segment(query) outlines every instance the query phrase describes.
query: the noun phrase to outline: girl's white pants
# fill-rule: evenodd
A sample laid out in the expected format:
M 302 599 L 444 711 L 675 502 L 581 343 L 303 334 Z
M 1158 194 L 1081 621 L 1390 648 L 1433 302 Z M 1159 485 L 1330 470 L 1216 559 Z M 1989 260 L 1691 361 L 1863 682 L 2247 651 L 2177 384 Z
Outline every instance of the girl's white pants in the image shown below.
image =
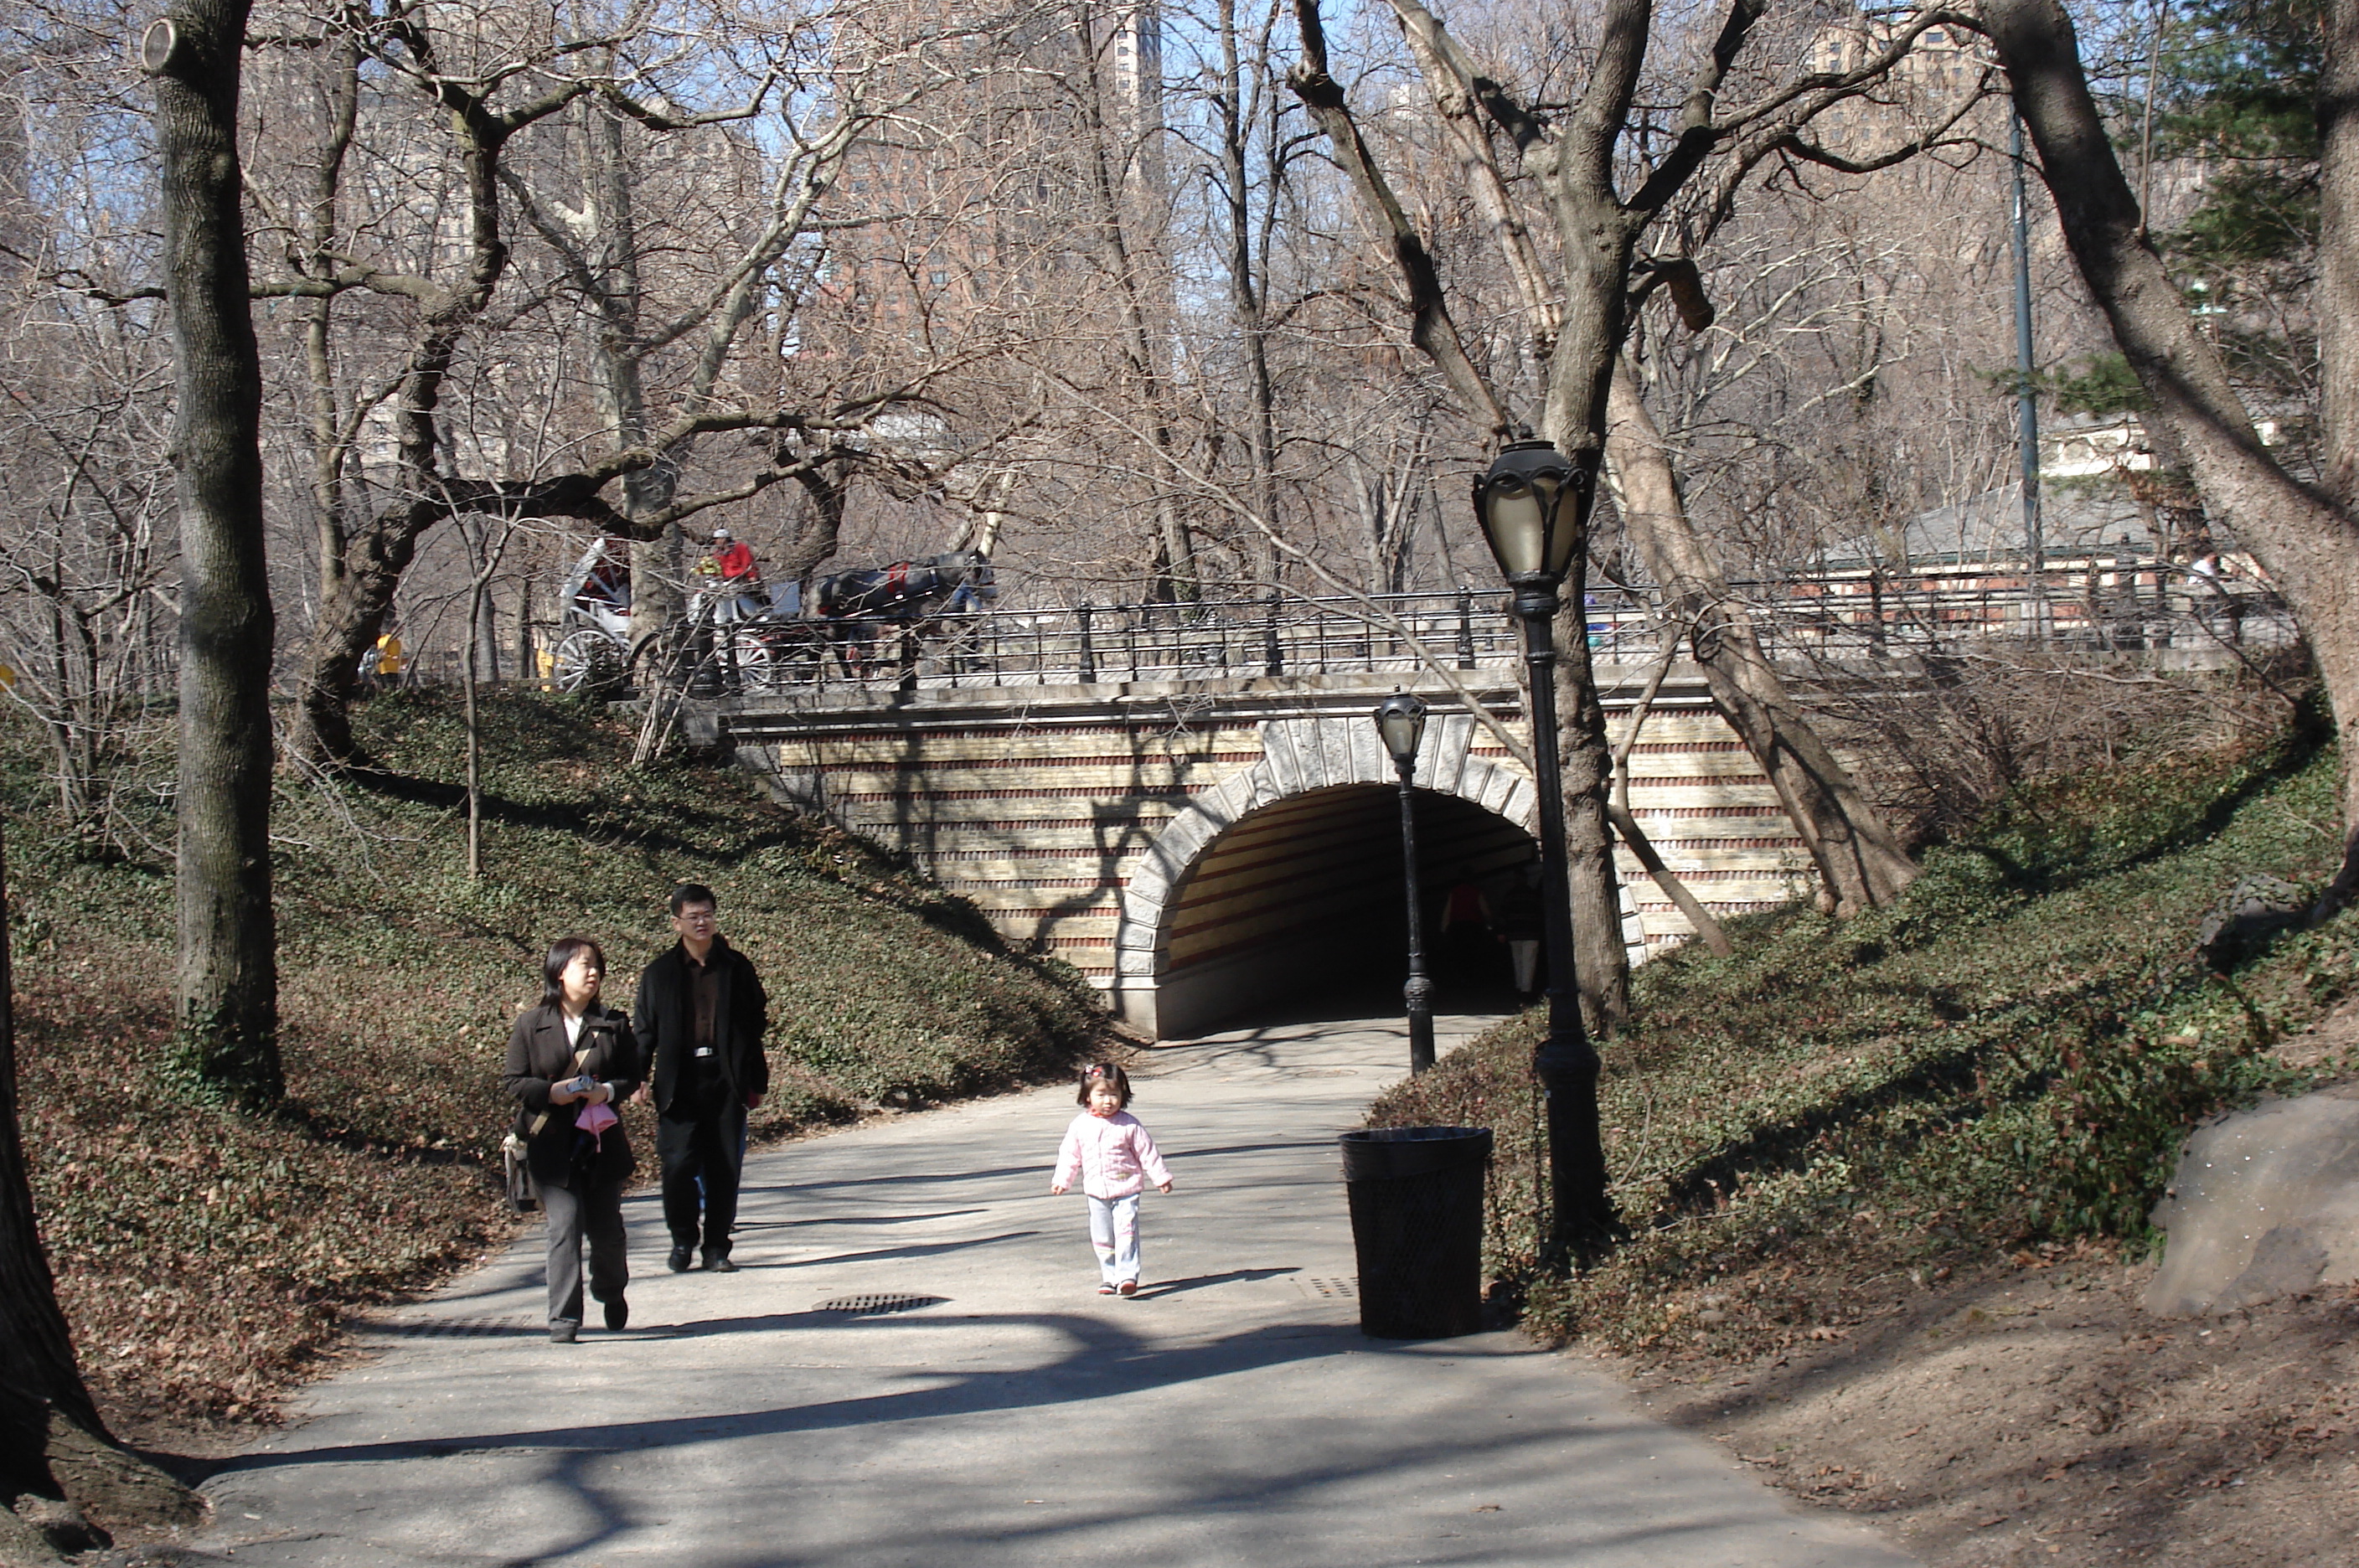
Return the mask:
M 1103 1281 L 1116 1285 L 1140 1278 L 1140 1247 L 1138 1228 L 1139 1193 L 1113 1198 L 1102 1198 L 1085 1195 L 1089 1212 L 1092 1239 L 1100 1262 Z

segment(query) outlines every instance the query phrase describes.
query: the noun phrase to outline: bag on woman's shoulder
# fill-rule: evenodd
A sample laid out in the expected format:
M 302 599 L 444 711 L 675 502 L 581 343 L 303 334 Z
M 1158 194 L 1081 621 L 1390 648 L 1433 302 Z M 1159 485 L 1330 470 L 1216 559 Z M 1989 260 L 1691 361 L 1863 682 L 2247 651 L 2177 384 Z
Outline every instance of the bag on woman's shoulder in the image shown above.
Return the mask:
M 541 1207 L 539 1187 L 529 1168 L 527 1138 L 512 1128 L 502 1141 L 506 1197 L 512 1212 L 521 1214 L 538 1212 Z M 582 1072 L 590 1055 L 588 1046 L 576 1051 L 571 1071 L 574 1075 Z M 547 1123 L 550 1112 L 543 1111 L 531 1120 L 527 1132 L 537 1136 Z
M 526 1142 L 516 1132 L 510 1131 L 502 1141 L 506 1200 L 512 1212 L 521 1214 L 538 1212 L 540 1207 L 539 1188 L 530 1171 Z

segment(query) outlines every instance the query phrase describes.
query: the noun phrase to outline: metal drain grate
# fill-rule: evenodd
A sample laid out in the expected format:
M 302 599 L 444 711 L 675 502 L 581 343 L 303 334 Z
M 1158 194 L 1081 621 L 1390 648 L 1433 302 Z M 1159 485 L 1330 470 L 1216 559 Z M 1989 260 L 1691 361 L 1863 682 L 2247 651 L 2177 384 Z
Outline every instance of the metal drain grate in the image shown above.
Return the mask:
M 544 1327 L 522 1318 L 473 1318 L 371 1320 L 361 1326 L 364 1333 L 403 1338 L 450 1338 L 504 1337 L 546 1331 Z
M 816 1312 L 852 1315 L 875 1315 L 905 1312 L 941 1303 L 947 1299 L 930 1296 L 900 1294 L 864 1294 L 833 1299 L 821 1303 L 812 1309 Z
M 1315 1299 L 1356 1299 L 1356 1281 L 1349 1279 L 1299 1277 L 1296 1281 L 1298 1288 L 1306 1295 Z

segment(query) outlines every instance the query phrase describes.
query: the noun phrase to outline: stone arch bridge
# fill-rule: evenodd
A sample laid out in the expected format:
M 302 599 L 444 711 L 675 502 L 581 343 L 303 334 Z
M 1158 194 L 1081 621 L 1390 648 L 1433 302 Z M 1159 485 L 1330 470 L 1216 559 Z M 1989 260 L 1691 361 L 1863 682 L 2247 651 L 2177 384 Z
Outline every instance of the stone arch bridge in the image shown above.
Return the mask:
M 1399 978 L 1404 947 L 1396 776 L 1370 719 L 1384 694 L 1412 689 L 1433 705 L 1419 768 L 1419 857 L 1431 947 L 1442 891 L 1468 880 L 1497 898 L 1532 854 L 1536 801 L 1532 781 L 1451 687 L 1461 683 L 1523 739 L 1514 632 L 1499 606 L 1466 593 L 1409 596 L 1375 608 L 1389 624 L 1372 627 L 1366 605 L 1298 611 L 1272 602 L 1193 611 L 1184 623 L 1103 608 L 982 616 L 846 674 L 826 669 L 692 704 L 690 730 L 766 777 L 778 796 L 905 853 L 947 888 L 966 897 L 1011 941 L 1065 958 L 1102 988 L 1116 1015 L 1158 1038 L 1185 1038 L 1326 978 Z M 1713 708 L 1695 670 L 1676 665 L 1651 703 L 1631 763 L 1630 811 L 1705 906 L 1724 916 L 1777 907 L 1815 883 L 1807 855 L 1755 763 Z M 1593 660 L 1614 738 L 1625 734 L 1652 665 L 1655 634 L 1638 613 L 1592 608 Z M 1622 850 L 1625 941 L 1640 958 L 1690 935 L 1685 920 Z M 1880 607 L 1872 626 L 1821 612 L 1799 636 L 1885 642 L 1894 634 Z M 2008 608 L 1983 593 L 1978 612 L 2002 631 Z

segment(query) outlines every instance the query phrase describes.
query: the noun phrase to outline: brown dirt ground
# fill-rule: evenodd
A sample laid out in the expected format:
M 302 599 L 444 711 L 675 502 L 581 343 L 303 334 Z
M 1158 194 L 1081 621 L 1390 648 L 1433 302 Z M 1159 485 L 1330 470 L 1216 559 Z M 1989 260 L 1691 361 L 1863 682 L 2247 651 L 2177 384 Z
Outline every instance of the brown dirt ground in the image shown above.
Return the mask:
M 2359 1555 L 2359 1288 L 2204 1320 L 2155 1319 L 2136 1304 L 2151 1269 L 2093 1256 L 2036 1268 L 2003 1267 L 1970 1282 L 1949 1281 L 1834 1339 L 1743 1365 L 1614 1362 L 1655 1415 L 1716 1438 L 1776 1485 L 1811 1503 L 1864 1514 L 1936 1567 L 2170 1561 L 2240 1568 L 2346 1563 Z
M 1936 1274 L 1932 1281 L 1796 1279 L 1792 1294 L 1821 1297 L 1846 1324 L 1750 1359 L 1712 1353 L 1716 1336 L 1698 1331 L 1689 1347 L 1598 1359 L 1625 1376 L 1651 1413 L 1718 1440 L 1772 1482 L 1811 1504 L 1863 1514 L 1936 1568 L 2173 1561 L 2220 1568 L 2308 1568 L 2359 1563 L 2359 1284 L 2343 1285 L 2211 1319 L 2157 1318 L 2138 1304 L 2155 1267 L 2086 1244 L 2071 1253 L 2051 1247 Z M 2277 1048 L 2290 1066 L 2348 1062 L 2359 1036 L 2359 1003 Z

